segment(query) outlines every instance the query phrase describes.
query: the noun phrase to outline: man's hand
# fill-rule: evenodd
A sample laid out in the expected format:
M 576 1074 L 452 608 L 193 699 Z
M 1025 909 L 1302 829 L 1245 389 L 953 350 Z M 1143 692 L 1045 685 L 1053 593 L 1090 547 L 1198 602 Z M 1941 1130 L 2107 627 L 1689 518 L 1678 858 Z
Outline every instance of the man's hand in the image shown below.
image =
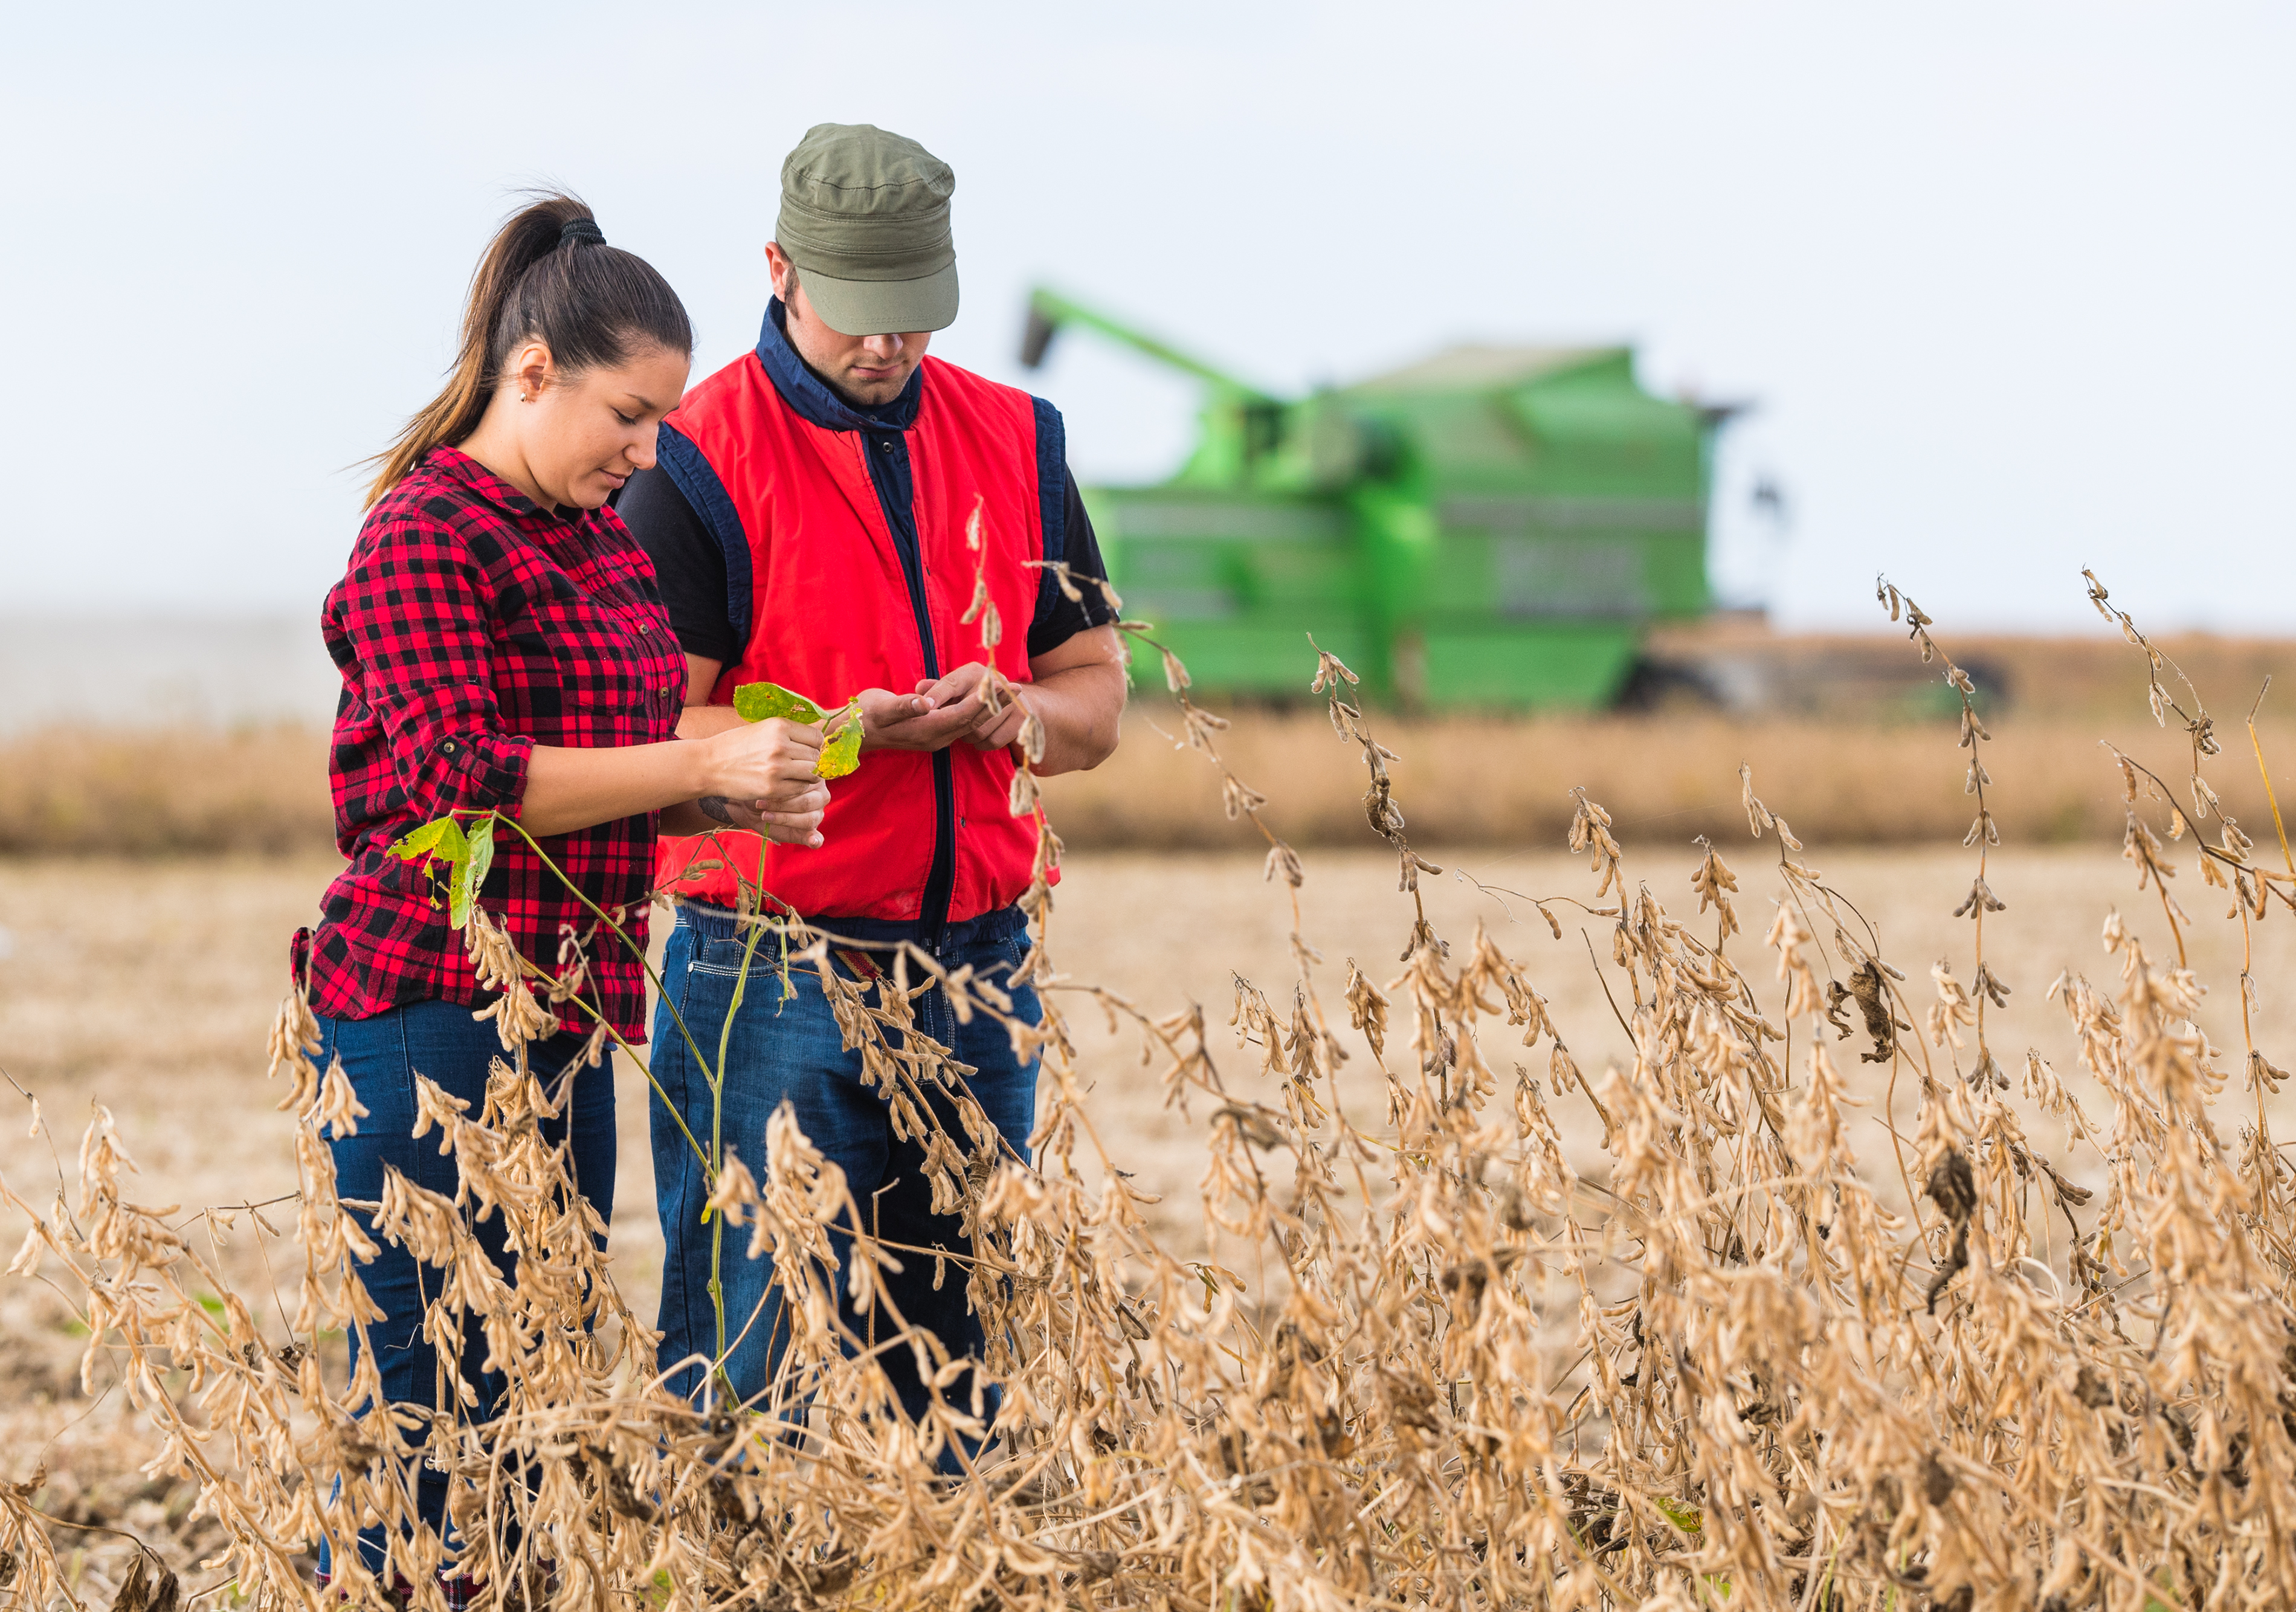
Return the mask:
M 971 662 L 956 667 L 938 680 L 920 681 L 917 695 L 931 701 L 934 719 L 963 724 L 953 735 L 986 752 L 1005 748 L 1017 740 L 1028 713 L 1018 705 L 1016 688 L 1008 683 L 995 709 L 989 708 L 988 694 L 991 668 L 983 663 Z
M 1004 748 L 1017 740 L 1026 715 L 1011 699 L 1003 700 L 993 712 L 988 708 L 984 689 L 992 670 L 985 663 L 971 662 L 956 667 L 940 678 L 919 680 L 913 694 L 898 696 L 886 690 L 865 691 L 861 697 L 865 724 L 864 749 L 882 748 L 929 752 L 940 750 L 961 740 L 986 752 Z
M 861 694 L 865 724 L 864 747 L 937 752 L 961 740 L 984 751 L 1000 750 L 1016 742 L 1029 713 L 1036 714 L 1045 725 L 1046 751 L 1036 771 L 1045 775 L 1094 767 L 1114 749 L 1127 688 L 1122 652 L 1113 627 L 1103 626 L 1078 633 L 1050 652 L 1030 659 L 1030 681 L 1014 685 L 992 712 L 982 691 L 991 668 L 980 662 L 967 662 L 936 680 L 921 680 L 910 696 L 873 689 Z
M 865 690 L 859 696 L 864 728 L 863 749 L 887 749 L 928 753 L 941 750 L 965 735 L 980 716 L 977 703 L 968 708 L 960 702 L 942 708 L 928 693 L 940 685 L 931 679 L 920 681 L 913 693 L 898 695 L 885 689 Z M 976 666 L 961 669 L 978 674 L 987 668 Z

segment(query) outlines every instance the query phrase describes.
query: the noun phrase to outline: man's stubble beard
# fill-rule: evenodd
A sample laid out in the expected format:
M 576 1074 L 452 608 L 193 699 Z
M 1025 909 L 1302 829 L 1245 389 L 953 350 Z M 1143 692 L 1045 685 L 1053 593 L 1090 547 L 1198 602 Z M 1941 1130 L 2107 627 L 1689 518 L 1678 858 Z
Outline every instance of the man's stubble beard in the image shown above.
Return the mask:
M 789 345 L 807 369 L 847 405 L 862 408 L 874 408 L 895 400 L 915 372 L 914 364 L 901 381 L 878 398 L 866 396 L 834 377 L 808 354 L 798 332 L 784 326 Z
M 792 346 L 807 369 L 819 380 L 838 397 L 850 406 L 864 408 L 878 407 L 897 399 L 914 372 L 914 366 L 899 384 L 892 387 L 881 397 L 872 397 L 840 381 L 810 359 L 793 341 Z
M 907 383 L 909 376 L 904 376 L 900 383 L 892 387 L 879 397 L 872 397 L 823 376 L 825 384 L 845 402 L 856 407 L 879 407 L 898 398 Z

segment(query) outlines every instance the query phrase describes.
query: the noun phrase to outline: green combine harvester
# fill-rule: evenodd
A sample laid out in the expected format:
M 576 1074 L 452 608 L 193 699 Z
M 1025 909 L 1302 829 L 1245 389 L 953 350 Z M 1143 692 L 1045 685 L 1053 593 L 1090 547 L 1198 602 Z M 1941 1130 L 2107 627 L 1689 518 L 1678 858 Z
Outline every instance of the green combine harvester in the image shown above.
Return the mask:
M 1424 708 L 1599 708 L 1626 690 L 1647 624 L 1703 614 L 1711 604 L 1704 562 L 1711 444 L 1731 409 L 1660 399 L 1640 387 L 1629 348 L 1456 348 L 1399 371 L 1292 401 L 1268 395 L 1078 303 L 1039 289 L 1031 296 L 1021 362 L 1036 368 L 1061 327 L 1086 326 L 1205 384 L 1201 440 L 1179 473 L 1158 487 L 1088 488 L 1086 501 L 1128 617 L 1153 622 L 1204 689 L 1296 699 L 1306 694 L 1308 633 L 1359 674 L 1374 698 Z

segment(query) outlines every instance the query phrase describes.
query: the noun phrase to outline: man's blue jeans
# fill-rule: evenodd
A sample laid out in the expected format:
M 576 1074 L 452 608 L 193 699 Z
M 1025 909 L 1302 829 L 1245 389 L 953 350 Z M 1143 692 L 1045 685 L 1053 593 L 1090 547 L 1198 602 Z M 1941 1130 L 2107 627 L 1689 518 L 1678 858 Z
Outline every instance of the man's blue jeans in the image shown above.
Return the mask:
M 457 1163 L 439 1153 L 438 1132 L 415 1140 L 414 1076 L 420 1073 L 480 1113 L 490 1062 L 505 1055 L 492 1023 L 474 1021 L 467 1006 L 431 1002 L 404 1005 L 367 1019 L 317 1019 L 323 1042 L 316 1060 L 323 1070 L 339 1058 L 366 1114 L 355 1134 L 331 1141 L 340 1197 L 372 1202 L 382 1198 L 385 1167 L 395 1168 L 412 1183 L 452 1198 L 458 1189 Z M 454 1402 L 439 1398 L 437 1354 L 422 1330 L 426 1307 L 441 1291 L 445 1272 L 420 1264 L 405 1247 L 377 1238 L 379 1255 L 357 1274 L 385 1315 L 366 1329 L 388 1402 L 451 1410 Z M 576 1068 L 557 1118 L 542 1122 L 543 1135 L 553 1144 L 570 1140 L 569 1166 L 579 1191 L 604 1220 L 611 1215 L 616 1165 L 615 1099 L 611 1053 L 597 1068 Z M 481 1423 L 492 1417 L 506 1385 L 501 1374 L 480 1370 L 488 1350 L 478 1322 L 464 1326 L 459 1370 L 481 1401 L 469 1414 Z M 529 1066 L 554 1099 L 566 1067 L 584 1045 L 586 1036 L 564 1034 L 529 1045 Z M 416 1472 L 417 1511 L 433 1528 L 443 1528 L 448 1493 L 447 1476 L 424 1463 Z M 471 1228 L 487 1255 L 509 1280 L 515 1277 L 516 1256 L 506 1248 L 504 1217 L 497 1212 Z M 383 1566 L 383 1530 L 373 1527 L 361 1534 L 361 1554 L 372 1570 Z M 362 1346 L 355 1328 L 348 1341 L 355 1370 Z
M 883 1283 L 901 1317 L 934 1333 L 954 1355 L 980 1356 L 985 1335 L 966 1298 L 966 1270 L 950 1263 L 937 1285 L 932 1248 L 971 1253 L 956 1215 L 935 1215 L 920 1141 L 895 1138 L 886 1098 L 861 1081 L 861 1051 L 847 1050 L 813 967 L 792 964 L 787 1000 L 779 974 L 780 937 L 769 929 L 758 942 L 738 1013 L 726 1027 L 748 928 L 718 910 L 685 904 L 665 949 L 663 1007 L 658 1009 L 652 1040 L 654 1076 L 703 1149 L 718 1135 L 762 1182 L 767 1170 L 767 1121 L 785 1101 L 811 1143 L 842 1169 L 861 1214 L 904 1266 Z M 791 1334 L 769 1257 L 747 1258 L 750 1232 L 701 1221 L 709 1191 L 700 1159 L 656 1094 L 651 1127 L 660 1211 L 666 1240 L 659 1360 L 673 1391 L 693 1398 L 709 1387 L 708 1371 L 693 1359 L 723 1360 L 724 1379 L 710 1397 L 764 1404 Z M 980 1013 L 963 1027 L 938 986 L 914 999 L 916 1027 L 974 1070 L 964 1083 L 1013 1152 L 1025 1162 L 1035 1114 L 1037 1060 L 1018 1061 L 1004 1027 Z M 947 927 L 937 956 L 947 970 L 965 965 L 1003 988 L 1029 950 L 1025 920 L 1015 907 Z M 922 935 L 914 922 L 820 918 L 823 931 L 878 948 Z M 931 1400 L 905 1345 L 878 1354 L 909 1418 L 921 1418 Z M 715 1060 L 726 1038 L 722 1111 L 714 1115 L 711 1087 L 667 1004 L 673 1003 L 704 1057 Z M 927 1086 L 936 1117 L 963 1150 L 972 1150 L 948 1097 Z M 872 1317 L 854 1313 L 840 1270 L 831 1279 L 849 1327 L 862 1338 L 872 1337 Z M 1042 1011 L 1032 988 L 1013 990 L 1013 1012 L 1033 1025 Z M 714 1241 L 722 1295 L 723 1345 L 710 1289 Z M 942 1392 L 950 1404 L 969 1407 L 972 1384 L 961 1378 Z M 890 949 L 861 953 L 890 973 Z M 847 978 L 862 977 L 832 950 L 833 966 Z M 849 1237 L 832 1237 L 840 1263 L 849 1256 Z M 882 1343 L 892 1323 L 880 1314 L 873 1331 Z

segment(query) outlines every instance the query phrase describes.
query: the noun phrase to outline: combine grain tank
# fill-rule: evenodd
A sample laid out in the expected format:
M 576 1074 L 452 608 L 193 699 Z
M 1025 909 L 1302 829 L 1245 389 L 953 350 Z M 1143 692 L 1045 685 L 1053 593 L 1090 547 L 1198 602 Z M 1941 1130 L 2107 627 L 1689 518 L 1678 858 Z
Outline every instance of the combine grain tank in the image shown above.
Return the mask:
M 1702 614 L 1710 603 L 1704 561 L 1710 440 L 1728 410 L 1653 397 L 1636 382 L 1630 348 L 1456 348 L 1390 373 L 1292 401 L 1268 395 L 1075 303 L 1040 289 L 1032 295 L 1022 361 L 1034 368 L 1061 326 L 1085 325 L 1204 382 L 1201 439 L 1180 473 L 1159 487 L 1088 488 L 1086 500 L 1128 616 L 1153 622 L 1205 689 L 1297 697 L 1306 693 L 1308 632 L 1357 671 L 1374 695 L 1429 708 L 1593 708 L 1611 703 L 1628 676 L 1646 623 Z

